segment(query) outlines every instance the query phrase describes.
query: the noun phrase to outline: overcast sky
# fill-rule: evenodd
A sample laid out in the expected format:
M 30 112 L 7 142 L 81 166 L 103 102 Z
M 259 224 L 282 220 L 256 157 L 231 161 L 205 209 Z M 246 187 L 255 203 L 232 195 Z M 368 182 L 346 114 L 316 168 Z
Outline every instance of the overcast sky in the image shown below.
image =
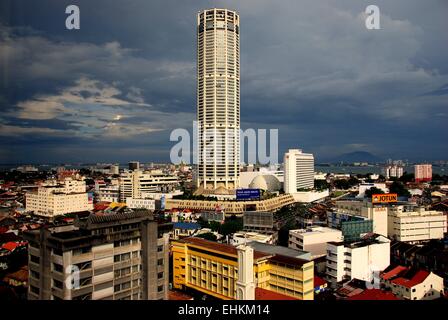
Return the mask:
M 384 158 L 419 160 L 448 159 L 448 113 L 448 1 L 442 0 L 350 0 L 250 0 L 228 1 L 168 0 L 40 1 L 1 0 L 0 8 L 0 163 L 110 162 L 134 160 L 147 161 L 169 161 L 169 152 L 174 143 L 169 141 L 170 132 L 176 128 L 191 129 L 196 110 L 195 83 L 196 61 L 196 12 L 209 7 L 223 7 L 239 11 L 241 22 L 241 119 L 243 128 L 279 128 L 279 159 L 287 148 L 299 148 L 315 153 L 317 160 L 323 161 L 343 153 L 362 150 Z M 381 30 L 366 30 L 364 10 L 368 4 L 376 4 L 381 10 Z M 65 7 L 77 3 L 81 12 L 81 30 L 65 29 Z

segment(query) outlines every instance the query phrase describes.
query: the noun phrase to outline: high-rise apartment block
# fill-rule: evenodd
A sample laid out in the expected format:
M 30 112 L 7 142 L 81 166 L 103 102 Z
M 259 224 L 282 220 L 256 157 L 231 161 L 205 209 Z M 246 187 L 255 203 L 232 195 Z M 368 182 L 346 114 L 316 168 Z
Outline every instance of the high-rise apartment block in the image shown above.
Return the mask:
M 229 190 L 238 188 L 240 146 L 239 142 L 240 126 L 240 77 L 239 16 L 235 11 L 215 8 L 199 12 L 197 16 L 197 107 L 198 133 L 198 164 L 196 177 L 198 192 L 202 190 L 215 190 L 219 188 Z
M 99 216 L 92 214 L 85 218 L 77 218 L 74 225 L 29 231 L 23 235 L 29 243 L 29 268 L 28 299 L 35 300 L 151 300 L 167 299 L 168 295 L 169 251 L 168 234 L 171 224 L 158 224 L 146 209 L 127 213 Z
M 419 183 L 420 182 L 424 182 L 433 180 L 432 179 L 432 165 L 430 164 L 417 164 L 419 165 L 415 165 L 414 168 L 415 182 Z
M 314 186 L 314 158 L 313 154 L 304 153 L 299 149 L 290 149 L 284 156 L 284 189 L 285 193 L 295 193 L 303 189 L 312 189 Z
M 397 165 L 389 165 L 385 167 L 384 167 L 383 171 L 386 178 L 388 179 L 392 177 L 397 178 L 401 178 L 399 177 L 403 176 L 404 171 L 403 166 Z

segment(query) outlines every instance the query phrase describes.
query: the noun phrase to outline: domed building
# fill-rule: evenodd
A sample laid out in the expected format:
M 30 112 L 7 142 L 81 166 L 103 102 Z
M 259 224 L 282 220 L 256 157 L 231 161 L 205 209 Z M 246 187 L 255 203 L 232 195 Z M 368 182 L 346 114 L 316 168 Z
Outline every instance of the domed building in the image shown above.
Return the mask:
M 249 186 L 249 188 L 254 189 L 260 189 L 266 191 L 273 192 L 280 191 L 281 187 L 281 183 L 278 178 L 273 175 L 257 175 L 252 181 Z

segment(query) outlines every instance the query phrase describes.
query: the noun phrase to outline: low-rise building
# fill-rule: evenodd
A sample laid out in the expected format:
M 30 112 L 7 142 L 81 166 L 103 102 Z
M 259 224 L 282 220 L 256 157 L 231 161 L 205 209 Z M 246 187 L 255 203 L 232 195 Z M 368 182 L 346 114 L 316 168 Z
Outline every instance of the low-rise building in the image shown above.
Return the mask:
M 365 194 L 366 191 L 371 189 L 372 188 L 376 188 L 381 190 L 385 193 L 389 193 L 389 189 L 387 188 L 385 183 L 361 183 L 359 186 L 357 198 L 364 198 Z
M 274 235 L 268 235 L 255 232 L 246 232 L 242 231 L 233 234 L 231 239 L 230 240 L 230 244 L 234 245 L 235 246 L 243 244 L 246 244 L 253 241 L 261 242 L 262 243 L 275 244 L 276 240 L 276 236 L 275 238 Z
M 198 223 L 188 222 L 177 222 L 173 223 L 173 229 L 171 237 L 173 239 L 177 239 L 191 236 L 196 232 L 201 229 L 201 227 Z
M 381 275 L 381 283 L 387 288 L 391 290 L 393 294 L 400 298 L 408 300 L 430 300 L 437 299 L 443 296 L 444 291 L 443 278 L 431 272 L 424 270 L 411 270 L 406 267 L 398 266 Z
M 212 211 L 217 209 L 215 208 L 220 208 L 225 212 L 226 216 L 231 216 L 233 215 L 242 216 L 244 212 L 250 211 L 267 212 L 273 212 L 285 206 L 295 203 L 296 201 L 293 195 L 289 194 L 285 194 L 271 198 L 262 200 L 237 201 L 217 200 L 219 201 L 207 200 L 196 200 L 174 199 L 166 199 L 166 209 L 177 209 L 181 210 L 186 209 L 202 211 Z
M 130 208 L 137 209 L 142 209 L 155 210 L 155 203 L 156 201 L 152 199 L 142 199 L 130 198 L 126 198 L 126 206 Z
M 50 218 L 55 216 L 70 213 L 86 211 L 93 209 L 93 195 L 86 192 L 86 185 L 84 180 L 76 180 L 69 178 L 67 178 L 62 181 L 49 181 L 38 187 L 37 191 L 30 191 L 26 193 L 26 210 L 35 214 L 45 216 Z
M 289 231 L 289 238 L 288 247 L 294 249 L 310 252 L 312 257 L 316 257 L 326 255 L 327 251 L 327 242 L 339 242 L 343 240 L 343 236 L 340 230 L 324 227 L 317 226 L 313 226 L 306 229 L 297 229 Z
M 361 216 L 373 221 L 373 232 L 384 236 L 388 236 L 388 219 L 387 215 L 388 209 L 388 204 L 372 204 L 372 202 L 366 199 L 364 200 L 354 199 L 352 200 L 342 200 L 336 201 L 334 212 L 339 213 L 355 216 Z
M 433 239 L 443 239 L 444 235 L 447 231 L 447 217 L 443 212 L 437 211 L 427 210 L 423 207 L 419 207 L 414 205 L 401 205 L 399 206 L 391 206 L 388 210 L 388 236 L 395 240 L 406 242 L 412 242 L 427 241 Z
M 372 281 L 375 272 L 380 272 L 387 268 L 390 263 L 390 240 L 380 235 L 372 234 L 358 241 L 352 242 L 329 242 L 327 246 L 327 268 L 326 272 L 328 281 L 335 287 L 338 283 L 347 280 L 356 279 L 366 281 Z
M 117 183 L 116 185 L 112 184 L 107 184 L 103 181 L 95 181 L 95 192 L 97 196 L 97 200 L 103 202 L 119 202 L 119 186 Z
M 302 300 L 313 300 L 314 296 L 314 270 L 313 262 L 307 260 L 270 252 L 264 252 L 252 247 L 253 255 L 250 265 L 240 270 L 239 266 L 241 258 L 237 248 L 231 245 L 222 244 L 197 238 L 186 238 L 179 241 L 172 242 L 173 264 L 173 288 L 178 289 L 192 289 L 219 299 L 227 300 L 238 299 L 238 288 L 244 289 L 244 284 L 239 281 L 240 272 L 244 272 L 244 278 L 254 284 L 255 288 L 261 288 Z M 265 250 L 272 250 L 272 246 L 251 241 L 248 245 L 254 244 L 264 246 Z
M 328 211 L 327 214 L 327 225 L 331 228 L 341 230 L 343 237 L 345 241 L 352 241 L 360 239 L 365 234 L 373 232 L 373 221 L 362 216 L 351 215 L 338 212 Z

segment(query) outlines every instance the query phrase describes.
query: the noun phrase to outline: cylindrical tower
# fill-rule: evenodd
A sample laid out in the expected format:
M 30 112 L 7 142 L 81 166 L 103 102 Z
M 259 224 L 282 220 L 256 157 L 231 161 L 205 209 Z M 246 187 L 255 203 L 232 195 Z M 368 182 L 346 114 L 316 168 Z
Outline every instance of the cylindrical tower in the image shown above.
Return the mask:
M 212 190 L 222 187 L 231 190 L 238 188 L 240 145 L 239 139 L 240 123 L 240 63 L 239 40 L 239 16 L 235 11 L 215 8 L 199 12 L 197 16 L 197 109 L 198 131 L 198 156 L 197 187 Z

